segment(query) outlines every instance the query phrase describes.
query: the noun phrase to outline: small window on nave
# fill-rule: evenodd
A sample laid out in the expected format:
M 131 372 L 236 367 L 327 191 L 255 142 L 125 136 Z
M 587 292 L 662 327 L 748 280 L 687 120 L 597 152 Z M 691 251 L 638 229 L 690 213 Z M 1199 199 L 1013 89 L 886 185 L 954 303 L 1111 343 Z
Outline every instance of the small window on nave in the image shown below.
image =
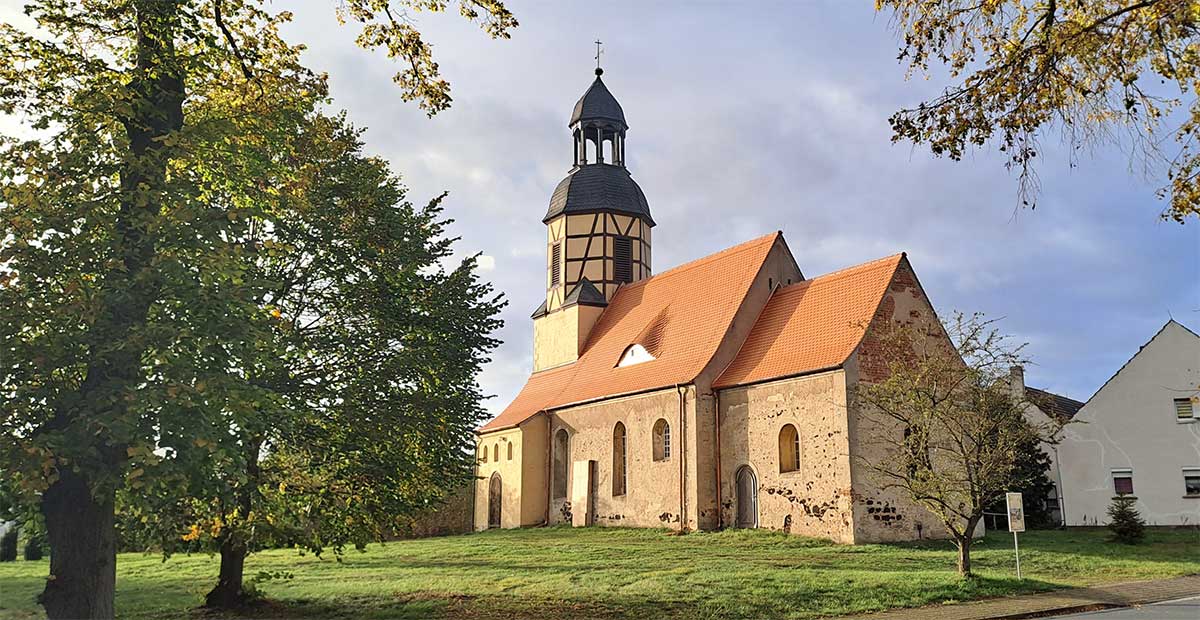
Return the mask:
M 786 424 L 781 430 L 779 436 L 779 458 L 780 472 L 790 472 L 800 470 L 800 442 L 798 432 L 795 426 L 791 424 Z
M 661 461 L 669 459 L 671 455 L 671 446 L 670 427 L 668 422 L 664 419 L 658 419 L 653 426 L 652 439 L 653 443 L 652 450 L 653 461 Z

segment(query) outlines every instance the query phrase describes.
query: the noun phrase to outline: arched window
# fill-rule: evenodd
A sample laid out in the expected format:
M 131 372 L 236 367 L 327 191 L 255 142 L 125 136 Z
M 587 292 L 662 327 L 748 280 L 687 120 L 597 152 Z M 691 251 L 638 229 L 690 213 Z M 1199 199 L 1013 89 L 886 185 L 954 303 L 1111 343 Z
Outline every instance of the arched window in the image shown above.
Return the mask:
M 486 446 L 480 446 L 480 460 L 483 464 L 488 462 L 488 450 Z
M 612 469 L 613 473 L 613 479 L 612 496 L 621 496 L 626 494 L 626 432 L 625 427 L 622 423 L 618 422 L 614 428 L 613 437 L 613 465 Z
M 664 419 L 659 419 L 654 424 L 652 433 L 653 439 L 653 460 L 658 461 L 662 461 L 670 458 L 671 454 L 671 445 L 670 428 L 668 422 Z
M 498 462 L 500 461 L 499 452 L 499 443 L 493 445 L 492 457 L 493 461 Z
M 509 442 L 507 446 L 507 460 L 512 460 L 513 458 L 513 443 Z
M 796 426 L 787 423 L 781 430 L 779 436 L 779 454 L 780 472 L 786 472 L 796 471 L 800 469 L 800 441 Z
M 560 429 L 555 433 L 553 460 L 552 498 L 556 500 L 566 499 L 567 495 L 570 460 L 569 455 L 569 436 L 566 429 Z

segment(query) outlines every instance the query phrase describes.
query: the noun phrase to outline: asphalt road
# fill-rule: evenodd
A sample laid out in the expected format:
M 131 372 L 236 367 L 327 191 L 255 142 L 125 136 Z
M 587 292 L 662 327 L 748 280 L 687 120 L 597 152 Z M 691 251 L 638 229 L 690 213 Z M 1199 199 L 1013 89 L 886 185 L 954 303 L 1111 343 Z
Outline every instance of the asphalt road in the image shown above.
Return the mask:
M 1131 608 L 1117 609 L 1063 616 L 1059 616 L 1060 619 L 1131 620 L 1200 620 L 1200 597 L 1192 597 Z

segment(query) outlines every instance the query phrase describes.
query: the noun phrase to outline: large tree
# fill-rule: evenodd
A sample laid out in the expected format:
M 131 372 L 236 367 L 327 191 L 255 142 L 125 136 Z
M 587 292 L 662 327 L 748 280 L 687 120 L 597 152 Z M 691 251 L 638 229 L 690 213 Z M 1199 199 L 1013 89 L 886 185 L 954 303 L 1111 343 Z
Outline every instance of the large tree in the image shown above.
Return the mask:
M 859 383 L 853 398 L 872 430 L 862 438 L 868 447 L 859 458 L 884 489 L 899 493 L 930 511 L 943 525 L 958 549 L 958 571 L 965 576 L 971 575 L 970 548 L 974 532 L 987 507 L 1027 480 L 1021 479 L 1021 446 L 1036 444 L 1042 436 L 1050 436 L 1054 429 L 1039 428 L 1025 419 L 1023 397 L 1014 396 L 1007 380 L 1010 367 L 1021 362 L 1018 347 L 1011 347 L 993 323 L 977 315 L 958 315 L 946 325 L 913 323 L 884 326 L 879 333 L 876 354 L 889 370 L 881 380 Z
M 168 552 L 198 540 L 221 554 L 219 582 L 206 599 L 210 607 L 235 607 L 247 601 L 242 574 L 247 553 L 267 545 L 295 545 L 318 553 L 382 539 L 413 513 L 439 501 L 448 491 L 460 489 L 472 475 L 471 432 L 484 417 L 476 377 L 488 351 L 498 343 L 490 335 L 498 325 L 499 299 L 476 277 L 471 257 L 446 270 L 454 249 L 441 218 L 440 198 L 419 209 L 404 201 L 404 192 L 383 161 L 362 156 L 357 134 L 340 119 L 314 116 L 288 159 L 299 174 L 257 213 L 245 237 L 229 240 L 243 249 L 243 322 L 254 326 L 253 339 L 235 343 L 234 366 L 204 391 L 221 395 L 214 399 L 187 386 L 197 410 L 214 424 L 213 441 L 192 439 L 192 423 L 179 420 L 161 427 L 157 449 L 138 453 L 134 470 L 156 472 L 129 480 L 129 492 L 121 496 L 125 530 Z
M 940 95 L 913 108 L 898 111 L 890 118 L 895 139 L 928 144 L 933 153 L 959 159 L 969 148 L 993 142 L 1007 155 L 1009 167 L 1019 174 L 1021 199 L 1032 205 L 1038 188 L 1035 163 L 1047 134 L 1061 133 L 1072 153 L 1106 142 L 1124 147 L 1138 164 L 1165 181 L 1159 194 L 1170 199 L 1163 215 L 1180 222 L 1200 214 L 1200 75 L 1200 0 L 876 0 L 876 9 L 889 12 L 904 42 L 899 57 L 914 72 L 929 73 L 938 66 L 946 68 L 953 83 Z
M 27 492 L 38 496 L 54 555 L 42 601 L 50 618 L 112 618 L 115 577 L 114 496 L 126 473 L 142 475 L 128 460 L 155 446 L 164 411 L 180 411 L 172 384 L 196 380 L 228 365 L 235 352 L 216 346 L 200 348 L 210 334 L 224 334 L 231 343 L 245 335 L 224 302 L 237 300 L 242 261 L 227 240 L 245 235 L 255 200 L 288 178 L 287 162 L 270 155 L 321 96 L 324 82 L 298 65 L 298 49 L 279 39 L 276 25 L 288 15 L 269 16 L 255 0 L 93 0 L 77 3 L 41 0 L 25 7 L 36 27 L 0 26 L 0 111 L 25 120 L 28 135 L 2 137 L 0 150 L 0 359 L 4 472 L 24 480 Z M 445 0 L 350 0 L 341 4 L 342 18 L 361 25 L 360 45 L 382 48 L 408 67 L 396 77 L 406 99 L 416 99 L 430 115 L 450 105 L 448 91 L 406 11 L 445 9 Z M 494 36 L 504 37 L 517 24 L 499 2 L 462 0 L 459 11 Z M 197 423 L 194 439 L 215 442 L 223 428 Z M 164 356 L 190 337 L 196 356 Z M 197 294 L 221 290 L 215 298 Z

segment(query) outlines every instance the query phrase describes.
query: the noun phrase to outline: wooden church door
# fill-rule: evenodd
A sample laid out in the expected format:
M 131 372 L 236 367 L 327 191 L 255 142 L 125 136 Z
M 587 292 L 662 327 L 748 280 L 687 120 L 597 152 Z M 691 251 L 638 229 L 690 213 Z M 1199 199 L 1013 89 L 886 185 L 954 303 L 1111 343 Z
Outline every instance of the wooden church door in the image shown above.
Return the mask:
M 748 466 L 742 466 L 738 471 L 736 477 L 737 523 L 738 528 L 756 528 L 758 524 L 757 489 L 756 477 L 752 469 Z

